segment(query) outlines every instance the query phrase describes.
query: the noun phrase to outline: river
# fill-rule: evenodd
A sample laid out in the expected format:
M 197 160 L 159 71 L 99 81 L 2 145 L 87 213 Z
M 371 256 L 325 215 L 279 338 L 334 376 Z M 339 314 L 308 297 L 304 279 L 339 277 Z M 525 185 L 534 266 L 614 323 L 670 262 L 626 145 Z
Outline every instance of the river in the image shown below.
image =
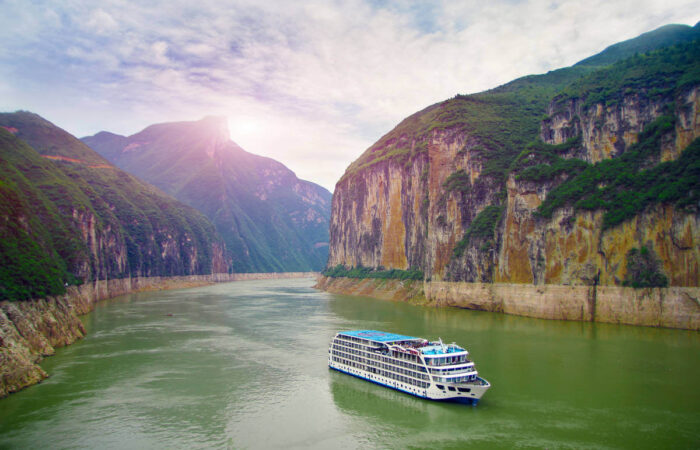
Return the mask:
M 544 448 L 700 448 L 700 332 L 573 322 L 550 321 L 455 309 L 440 309 L 315 291 L 310 279 L 235 282 L 191 289 L 132 294 L 101 303 L 83 319 L 89 336 L 45 359 L 41 366 L 52 376 L 43 382 L 0 401 L 0 448 L 14 448 Z M 327 345 L 337 330 L 376 329 L 458 343 L 469 349 L 480 373 L 493 384 L 478 406 L 423 400 L 327 369 Z

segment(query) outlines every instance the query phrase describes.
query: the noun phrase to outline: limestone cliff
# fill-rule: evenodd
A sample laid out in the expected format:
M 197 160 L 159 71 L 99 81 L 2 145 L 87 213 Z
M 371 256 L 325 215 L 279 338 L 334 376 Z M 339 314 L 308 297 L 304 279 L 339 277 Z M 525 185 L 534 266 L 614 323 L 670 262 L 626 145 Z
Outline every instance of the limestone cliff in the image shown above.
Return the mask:
M 552 189 L 560 180 L 554 179 L 548 182 L 519 181 L 516 173 L 511 173 L 507 182 L 508 197 L 505 217 L 501 230 L 501 244 L 494 281 L 542 284 L 587 284 L 620 285 L 626 274 L 625 256 L 633 248 L 647 247 L 660 257 L 671 286 L 700 286 L 698 262 L 700 258 L 700 216 L 696 210 L 681 210 L 671 204 L 656 204 L 617 226 L 604 231 L 602 210 L 577 212 L 571 207 L 558 208 L 550 220 L 542 220 L 534 214 Z M 561 144 L 573 137 L 582 136 L 582 145 L 567 157 L 578 157 L 592 163 L 621 155 L 635 142 L 644 128 L 658 118 L 670 104 L 675 111 L 675 127 L 661 138 L 658 161 L 674 161 L 700 133 L 698 86 L 681 91 L 677 96 L 651 102 L 634 94 L 624 96 L 623 101 L 613 107 L 598 103 L 583 109 L 581 100 L 567 102 L 563 111 L 554 112 L 542 125 L 542 137 L 550 144 Z
M 354 162 L 337 184 L 332 204 L 329 268 L 337 265 L 423 270 L 427 282 L 458 282 L 542 285 L 619 286 L 630 282 L 629 256 L 640 249 L 658 264 L 659 277 L 671 286 L 694 287 L 699 285 L 700 227 L 697 156 L 700 145 L 698 61 L 700 57 L 697 25 L 686 38 L 645 55 L 624 51 L 624 45 L 566 69 L 524 78 L 484 93 L 456 97 L 429 107 L 407 118 Z
M 492 177 L 478 178 L 486 162 L 479 139 L 456 129 L 433 130 L 425 136 L 415 139 L 403 138 L 387 144 L 388 149 L 377 146 L 372 150 L 392 152 L 400 145 L 413 149 L 414 155 L 410 163 L 388 159 L 375 163 L 354 173 L 348 173 L 337 183 L 332 206 L 330 252 L 328 266 L 342 265 L 407 269 L 411 267 L 421 268 L 428 277 L 440 277 L 451 258 L 455 243 L 480 210 L 497 200 L 499 192 Z M 479 255 L 474 258 L 474 273 L 477 279 L 490 280 L 491 261 Z M 445 184 L 451 176 L 454 186 Z

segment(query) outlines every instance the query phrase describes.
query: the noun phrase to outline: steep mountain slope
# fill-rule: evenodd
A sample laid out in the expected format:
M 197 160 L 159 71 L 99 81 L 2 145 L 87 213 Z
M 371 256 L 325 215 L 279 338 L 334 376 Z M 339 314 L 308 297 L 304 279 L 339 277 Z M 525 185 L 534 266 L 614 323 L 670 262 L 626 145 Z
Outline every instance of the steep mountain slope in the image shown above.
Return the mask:
M 248 153 L 231 141 L 225 118 L 210 117 L 199 121 L 157 124 L 129 137 L 102 132 L 82 140 L 113 163 L 147 181 L 204 213 L 215 225 L 218 231 L 224 238 L 233 260 L 233 269 L 238 272 L 298 271 L 319 270 L 327 260 L 328 227 L 331 194 L 322 187 L 297 178 L 291 171 L 277 161 Z
M 631 209 L 618 203 L 628 201 L 609 195 L 599 202 L 587 197 L 578 203 L 553 189 L 591 164 L 631 152 L 625 162 L 628 176 L 653 176 L 639 171 L 679 157 L 684 149 L 693 157 L 692 141 L 698 136 L 698 39 L 700 27 L 667 26 L 610 48 L 571 67 L 539 75 L 525 77 L 484 93 L 456 97 L 429 107 L 404 120 L 351 164 L 335 188 L 331 221 L 329 268 L 338 266 L 420 270 L 431 280 L 569 284 L 622 284 L 627 278 L 627 253 L 642 249 L 651 267 L 657 254 L 672 285 L 697 285 L 698 235 L 697 210 L 693 208 L 693 185 L 689 198 L 670 193 L 656 202 L 648 200 Z M 604 211 L 626 210 L 621 220 L 603 223 Z M 661 48 L 673 44 L 680 46 L 647 56 L 634 56 L 637 52 Z M 674 166 L 673 170 L 687 180 L 693 176 Z M 599 177 L 601 190 L 611 182 Z M 547 200 L 550 192 L 564 201 Z
M 0 114 L 0 256 L 3 260 L 0 270 L 0 299 L 28 299 L 64 293 L 66 285 L 91 281 L 134 276 L 166 276 L 226 272 L 231 262 L 225 258 L 225 244 L 203 215 L 156 190 L 113 166 L 77 139 L 39 116 L 26 112 Z

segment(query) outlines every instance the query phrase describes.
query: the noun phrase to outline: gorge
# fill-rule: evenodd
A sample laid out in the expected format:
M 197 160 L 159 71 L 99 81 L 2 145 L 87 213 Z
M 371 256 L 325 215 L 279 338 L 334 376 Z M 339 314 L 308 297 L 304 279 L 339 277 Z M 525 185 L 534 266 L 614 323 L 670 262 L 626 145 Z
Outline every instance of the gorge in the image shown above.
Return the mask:
M 307 276 L 326 265 L 317 287 L 328 291 L 550 319 L 604 322 L 700 330 L 700 97 L 700 28 L 673 24 L 613 46 L 570 67 L 519 79 L 482 93 L 456 96 L 411 115 L 380 139 L 348 167 L 333 193 L 302 179 L 279 162 L 248 153 L 231 140 L 225 117 L 208 117 L 198 121 L 155 124 L 129 137 L 105 132 L 79 140 L 38 115 L 26 112 L 0 114 L 0 328 L 0 397 L 47 377 L 37 362 L 85 335 L 79 316 L 90 311 L 99 300 L 135 291 L 191 286 L 244 279 Z

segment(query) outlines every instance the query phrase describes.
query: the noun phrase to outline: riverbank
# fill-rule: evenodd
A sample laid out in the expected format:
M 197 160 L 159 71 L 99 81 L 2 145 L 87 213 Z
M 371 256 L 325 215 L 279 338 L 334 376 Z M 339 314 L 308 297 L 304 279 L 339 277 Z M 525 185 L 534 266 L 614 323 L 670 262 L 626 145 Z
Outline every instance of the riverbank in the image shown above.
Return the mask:
M 91 312 L 97 302 L 122 295 L 138 292 L 186 288 L 224 282 L 270 279 L 303 278 L 319 276 L 314 272 L 288 272 L 284 273 L 245 273 L 198 275 L 173 277 L 142 277 L 108 280 L 100 280 L 78 286 L 70 286 L 65 295 L 21 302 L 0 301 L 0 398 L 41 381 L 49 375 L 37 364 L 44 357 L 54 354 L 56 348 L 69 345 L 85 336 L 86 331 L 78 316 Z
M 423 282 L 414 280 L 378 279 L 365 278 L 367 279 L 320 277 L 314 288 L 328 292 L 338 294 L 365 296 L 385 300 L 400 301 L 416 303 L 425 303 L 425 299 Z
M 321 277 L 315 287 L 333 293 L 370 296 L 377 298 L 421 303 L 434 306 L 446 306 L 503 313 L 535 318 L 580 321 L 591 321 L 632 325 L 700 330 L 700 287 L 681 287 L 637 289 L 613 286 L 582 286 L 447 282 L 417 282 L 389 280 L 336 278 Z

